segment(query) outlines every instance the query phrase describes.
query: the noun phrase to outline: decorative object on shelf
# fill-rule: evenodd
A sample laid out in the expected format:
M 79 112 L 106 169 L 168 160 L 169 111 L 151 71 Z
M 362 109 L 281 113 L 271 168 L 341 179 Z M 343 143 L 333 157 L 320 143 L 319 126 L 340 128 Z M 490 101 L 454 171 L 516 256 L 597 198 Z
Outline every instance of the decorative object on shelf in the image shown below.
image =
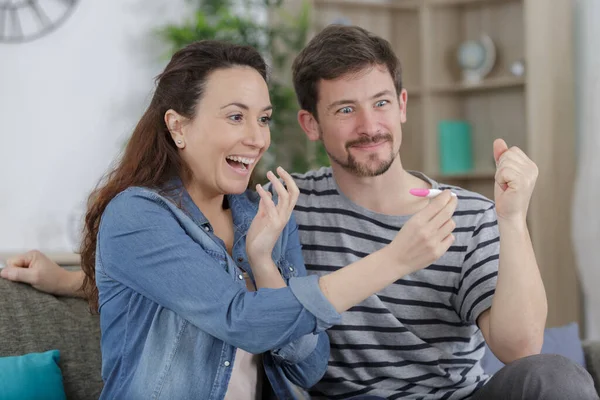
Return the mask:
M 78 0 L 65 0 L 61 1 L 51 0 L 30 0 L 26 1 L 4 0 L 0 0 L 0 43 L 19 43 L 28 42 L 48 34 L 53 31 L 63 23 L 73 12 L 77 6 Z
M 520 59 L 512 63 L 510 67 L 510 71 L 514 76 L 518 77 L 522 77 L 525 73 L 525 65 L 524 60 Z
M 482 79 L 490 73 L 496 61 L 496 51 L 495 46 L 490 36 L 483 34 L 479 40 L 469 40 L 462 43 L 459 47 L 457 53 L 457 61 L 462 70 L 463 76 L 463 81 L 468 84 L 475 84 L 481 82 Z
M 438 144 L 440 173 L 444 175 L 461 174 L 473 171 L 473 165 L 471 125 L 468 122 L 459 120 L 441 120 L 438 124 Z

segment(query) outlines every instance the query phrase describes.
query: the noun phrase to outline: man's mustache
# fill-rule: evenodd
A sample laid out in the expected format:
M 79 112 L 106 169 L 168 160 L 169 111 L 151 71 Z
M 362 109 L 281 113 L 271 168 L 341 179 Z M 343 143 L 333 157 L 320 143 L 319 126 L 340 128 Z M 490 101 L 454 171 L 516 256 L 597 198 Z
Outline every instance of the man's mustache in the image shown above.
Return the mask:
M 389 132 L 385 134 L 377 134 L 373 136 L 369 137 L 363 137 L 346 143 L 346 149 L 355 146 L 360 146 L 362 145 L 378 143 L 386 141 L 392 141 L 392 136 Z

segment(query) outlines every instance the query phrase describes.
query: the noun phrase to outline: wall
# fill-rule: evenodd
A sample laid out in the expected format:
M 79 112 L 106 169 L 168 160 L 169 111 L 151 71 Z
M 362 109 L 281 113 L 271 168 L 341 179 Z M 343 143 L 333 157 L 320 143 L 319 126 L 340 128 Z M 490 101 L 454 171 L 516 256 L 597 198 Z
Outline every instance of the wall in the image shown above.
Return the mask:
M 82 211 L 86 197 L 118 153 L 150 99 L 154 76 L 159 73 L 167 60 L 167 48 L 154 34 L 155 29 L 170 21 L 179 21 L 189 14 L 189 2 L 182 0 L 105 0 L 101 1 L 80 1 L 73 15 L 56 31 L 38 40 L 23 44 L 0 44 L 0 245 L 0 251 L 18 251 L 35 248 L 47 251 L 70 251 L 75 247 L 76 231 L 73 227 Z
M 600 150 L 600 2 L 596 0 L 580 0 L 576 2 L 577 52 L 576 99 L 578 123 L 578 163 L 572 214 L 572 238 L 583 294 L 583 300 L 585 312 L 584 337 L 594 340 L 600 340 L 600 292 L 598 288 L 600 277 L 599 261 L 600 257 L 600 209 L 597 204 L 600 194 L 600 160 L 598 156 Z
M 537 163 L 539 174 L 529 210 L 529 225 L 537 260 L 544 282 L 548 303 L 547 326 L 559 326 L 571 322 L 581 322 L 580 287 L 568 228 L 571 222 L 570 214 L 575 173 L 575 146 L 574 65 L 573 0 L 556 0 L 550 8 L 547 0 L 526 0 L 524 4 L 525 17 L 527 88 L 526 110 L 527 114 L 527 146 L 530 157 Z

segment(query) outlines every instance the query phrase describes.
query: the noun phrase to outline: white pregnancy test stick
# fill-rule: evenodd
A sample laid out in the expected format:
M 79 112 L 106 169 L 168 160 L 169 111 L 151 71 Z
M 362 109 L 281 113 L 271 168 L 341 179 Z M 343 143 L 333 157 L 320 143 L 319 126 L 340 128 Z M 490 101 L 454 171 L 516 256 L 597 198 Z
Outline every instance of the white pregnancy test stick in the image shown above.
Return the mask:
M 409 192 L 413 195 L 418 197 L 433 198 L 434 198 L 443 193 L 443 191 L 438 189 L 411 189 Z M 454 192 L 450 192 L 453 197 L 457 197 L 457 196 Z

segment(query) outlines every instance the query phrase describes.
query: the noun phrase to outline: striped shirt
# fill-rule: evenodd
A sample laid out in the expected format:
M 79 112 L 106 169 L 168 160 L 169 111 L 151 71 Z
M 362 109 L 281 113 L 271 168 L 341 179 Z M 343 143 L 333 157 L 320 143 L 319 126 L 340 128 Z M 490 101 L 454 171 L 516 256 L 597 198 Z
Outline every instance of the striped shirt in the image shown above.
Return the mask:
M 490 307 L 496 284 L 499 255 L 499 235 L 494 202 L 481 195 L 452 186 L 441 185 L 421 174 L 414 173 L 438 189 L 451 188 L 458 196 L 458 205 L 453 217 L 456 224 L 455 241 L 446 254 L 429 267 L 404 277 L 343 314 L 340 324 L 329 329 L 331 352 L 328 369 L 324 377 L 310 392 L 314 399 L 344 399 L 363 394 L 377 395 L 390 399 L 467 399 L 488 380 L 480 365 L 484 350 L 484 338 L 476 323 L 478 316 Z M 380 249 L 392 240 L 410 216 L 392 216 L 376 213 L 356 205 L 342 194 L 332 176 L 331 168 L 323 168 L 301 175 L 293 174 L 301 193 L 294 211 L 308 274 L 326 275 Z

